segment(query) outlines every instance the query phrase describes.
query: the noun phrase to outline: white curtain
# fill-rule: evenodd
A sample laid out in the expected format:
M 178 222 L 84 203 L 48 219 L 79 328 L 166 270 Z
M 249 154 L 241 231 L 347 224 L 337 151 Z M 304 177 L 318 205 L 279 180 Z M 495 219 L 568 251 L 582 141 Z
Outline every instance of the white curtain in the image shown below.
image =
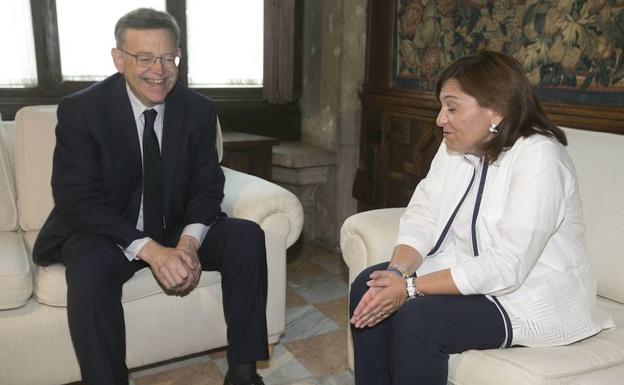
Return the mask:
M 188 84 L 193 87 L 259 87 L 263 85 L 263 0 L 234 0 L 222 1 L 186 0 L 186 9 L 188 61 Z
M 165 0 L 132 0 L 99 2 L 80 0 L 56 0 L 57 19 L 61 62 L 63 80 L 78 81 L 90 81 L 103 79 L 116 72 L 110 52 L 111 48 L 115 47 L 114 26 L 118 19 L 126 13 L 136 8 L 143 7 L 149 7 L 160 10 L 166 10 Z
M 2 0 L 0 3 L 0 45 L 3 51 L 0 63 L 0 88 L 14 88 L 33 87 L 37 85 L 37 72 L 35 51 L 31 17 L 30 0 Z

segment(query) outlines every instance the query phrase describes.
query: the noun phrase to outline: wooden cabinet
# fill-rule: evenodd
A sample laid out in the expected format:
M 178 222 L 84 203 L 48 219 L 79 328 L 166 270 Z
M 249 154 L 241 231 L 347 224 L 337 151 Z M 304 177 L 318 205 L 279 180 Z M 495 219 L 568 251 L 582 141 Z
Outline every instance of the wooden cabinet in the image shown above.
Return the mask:
M 222 165 L 229 168 L 260 177 L 267 180 L 271 180 L 272 166 L 272 146 L 279 143 L 278 139 L 271 137 L 231 131 L 223 131 L 223 154 Z
M 360 164 L 354 188 L 354 196 L 358 201 L 358 207 L 360 211 L 378 208 L 406 206 L 417 184 L 426 176 L 431 162 L 442 140 L 442 134 L 439 128 L 435 127 L 435 116 L 421 116 L 403 111 L 397 111 L 390 102 L 374 103 L 372 95 L 363 95 L 362 139 L 360 157 Z

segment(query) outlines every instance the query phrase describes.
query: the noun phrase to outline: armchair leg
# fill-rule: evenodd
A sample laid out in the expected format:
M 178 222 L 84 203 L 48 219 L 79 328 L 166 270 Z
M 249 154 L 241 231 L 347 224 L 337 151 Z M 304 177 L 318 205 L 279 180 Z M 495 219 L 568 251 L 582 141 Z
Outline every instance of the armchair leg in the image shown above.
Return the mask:
M 272 343 L 268 345 L 269 359 L 264 361 L 257 361 L 257 369 L 264 369 L 268 368 L 270 364 L 269 363 L 270 359 L 273 355 L 274 348 L 276 344 L 277 343 Z

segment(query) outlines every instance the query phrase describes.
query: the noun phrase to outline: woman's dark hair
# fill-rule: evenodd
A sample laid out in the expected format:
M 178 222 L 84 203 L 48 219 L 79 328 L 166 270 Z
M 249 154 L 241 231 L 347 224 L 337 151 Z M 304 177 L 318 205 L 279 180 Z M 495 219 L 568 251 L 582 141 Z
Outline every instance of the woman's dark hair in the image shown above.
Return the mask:
M 555 138 L 563 145 L 567 145 L 567 140 L 563 131 L 551 123 L 544 113 L 519 62 L 513 58 L 501 53 L 490 51 L 481 51 L 474 55 L 458 59 L 443 71 L 436 84 L 436 96 L 439 102 L 441 89 L 444 83 L 451 79 L 457 80 L 463 92 L 475 98 L 481 107 L 490 108 L 502 115 L 503 119 L 497 128 L 498 133 L 480 149 L 491 163 L 496 160 L 502 151 L 512 146 L 519 138 L 539 134 Z

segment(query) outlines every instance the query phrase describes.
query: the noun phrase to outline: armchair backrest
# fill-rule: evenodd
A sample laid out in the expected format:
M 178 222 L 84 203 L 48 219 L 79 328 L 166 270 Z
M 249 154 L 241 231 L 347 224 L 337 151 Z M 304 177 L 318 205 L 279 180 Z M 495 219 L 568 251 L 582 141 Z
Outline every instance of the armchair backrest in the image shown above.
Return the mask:
M 12 127 L 3 123 L 0 116 L 0 231 L 13 231 L 17 229 L 17 212 L 15 196 L 14 182 L 12 164 L 12 153 L 11 149 L 6 140 L 12 137 Z
M 25 231 L 39 230 L 49 214 L 53 206 L 53 200 L 51 190 L 52 156 L 55 144 L 56 106 L 48 105 L 46 106 L 31 106 L 20 109 L 15 116 L 15 161 L 17 197 L 17 203 L 20 227 Z
M 624 303 L 624 224 L 624 150 L 624 135 L 620 135 L 571 129 L 564 129 L 569 143 L 567 150 L 571 157 L 576 169 L 583 206 L 586 234 L 587 252 L 598 283 L 598 294 L 613 300 Z
M 15 161 L 17 196 L 17 208 L 19 215 L 19 223 L 23 231 L 40 230 L 53 207 L 53 200 L 50 182 L 52 171 L 52 159 L 55 142 L 55 129 L 57 122 L 57 105 L 48 105 L 46 106 L 32 106 L 24 107 L 18 111 L 15 117 Z M 220 162 L 223 150 L 221 128 L 217 119 L 217 136 L 216 145 Z

